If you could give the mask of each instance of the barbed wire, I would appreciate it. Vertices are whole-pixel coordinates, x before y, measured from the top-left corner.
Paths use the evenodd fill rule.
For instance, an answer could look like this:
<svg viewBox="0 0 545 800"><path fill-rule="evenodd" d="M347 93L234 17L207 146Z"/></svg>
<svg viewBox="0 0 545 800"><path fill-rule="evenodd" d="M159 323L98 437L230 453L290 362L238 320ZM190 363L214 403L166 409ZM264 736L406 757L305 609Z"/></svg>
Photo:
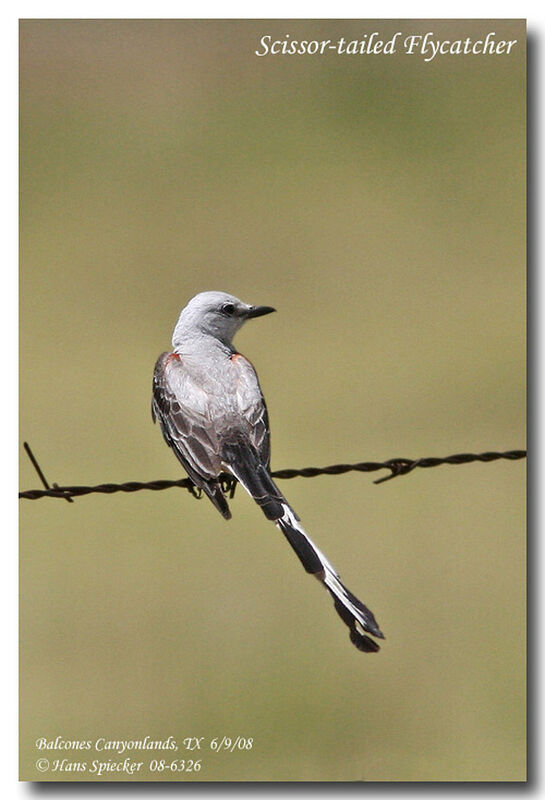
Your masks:
<svg viewBox="0 0 545 800"><path fill-rule="evenodd" d="M519 460L527 457L526 450L511 450L503 452L490 451L478 454L465 453L442 457L427 457L416 459L394 458L381 462L361 462L353 464L339 464L322 467L308 467L300 469L284 469L271 472L273 477L279 479L291 479L297 477L305 477L309 478L324 475L339 475L351 472L372 472L380 470L389 470L390 474L378 479L373 482L378 485L398 476L410 474L415 468L430 468L445 464L456 465L477 462L489 463L498 460ZM19 492L19 498L35 500L44 497L62 498L72 503L74 497L95 493L108 494L119 492L134 492L142 490L156 491L175 487L187 489L193 496L200 498L201 492L188 477L177 480L160 480L145 482L132 481L119 484L105 483L94 486L60 486L56 483L50 485L44 475L28 443L24 441L24 448L42 483L45 488ZM238 481L231 475L223 473L220 477L224 491L232 497Z"/></svg>

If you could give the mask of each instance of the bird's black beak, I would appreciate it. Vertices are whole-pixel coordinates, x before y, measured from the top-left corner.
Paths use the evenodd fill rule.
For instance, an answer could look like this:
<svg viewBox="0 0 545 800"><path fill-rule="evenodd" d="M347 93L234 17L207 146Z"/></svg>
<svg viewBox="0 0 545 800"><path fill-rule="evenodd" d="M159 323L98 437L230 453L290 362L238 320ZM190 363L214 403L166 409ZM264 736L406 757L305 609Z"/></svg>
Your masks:
<svg viewBox="0 0 545 800"><path fill-rule="evenodd" d="M277 311L273 308L268 306L251 306L246 313L246 318L253 318L265 315Z"/></svg>

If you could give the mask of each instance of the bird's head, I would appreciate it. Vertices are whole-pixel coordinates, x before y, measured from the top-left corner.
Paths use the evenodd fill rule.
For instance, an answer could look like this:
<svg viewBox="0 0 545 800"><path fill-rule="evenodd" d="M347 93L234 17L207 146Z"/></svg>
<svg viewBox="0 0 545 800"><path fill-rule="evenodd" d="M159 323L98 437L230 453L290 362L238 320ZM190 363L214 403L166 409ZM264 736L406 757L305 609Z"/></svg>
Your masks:
<svg viewBox="0 0 545 800"><path fill-rule="evenodd" d="M193 332L212 336L226 345L230 345L234 336L239 329L247 320L273 312L275 309L269 306L250 305L227 293L215 291L201 292L193 297L184 308L181 313L173 334L173 345L176 349Z"/></svg>

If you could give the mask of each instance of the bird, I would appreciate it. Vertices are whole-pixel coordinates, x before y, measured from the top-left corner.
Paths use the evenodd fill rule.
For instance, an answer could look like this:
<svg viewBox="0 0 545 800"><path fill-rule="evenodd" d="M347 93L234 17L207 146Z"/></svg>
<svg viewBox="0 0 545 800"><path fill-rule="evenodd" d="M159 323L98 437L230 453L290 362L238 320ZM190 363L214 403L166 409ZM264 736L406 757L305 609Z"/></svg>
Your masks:
<svg viewBox="0 0 545 800"><path fill-rule="evenodd" d="M294 550L306 572L315 576L331 595L337 613L349 629L349 640L362 652L377 652L380 648L374 638L385 639L374 615L341 581L335 569L304 529L299 518L272 479L270 468L270 434L267 408L255 369L249 360L234 347L233 338L244 322L275 312L271 306L247 304L231 294L218 291L205 291L194 296L181 311L172 336L172 350L161 354L154 365L152 397L152 419L159 422L162 435L196 487L204 492L225 520L231 519L224 477L226 473L240 483L261 509L266 518L276 524Z"/></svg>

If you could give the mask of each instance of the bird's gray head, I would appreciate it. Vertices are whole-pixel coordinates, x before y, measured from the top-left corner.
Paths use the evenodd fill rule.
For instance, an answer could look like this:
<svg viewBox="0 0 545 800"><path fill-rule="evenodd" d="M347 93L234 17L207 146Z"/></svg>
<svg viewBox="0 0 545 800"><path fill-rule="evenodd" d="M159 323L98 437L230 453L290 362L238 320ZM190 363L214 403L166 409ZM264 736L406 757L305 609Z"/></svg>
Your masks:
<svg viewBox="0 0 545 800"><path fill-rule="evenodd" d="M274 308L267 306L248 305L239 299L227 293L214 291L200 293L193 297L182 311L174 330L172 341L174 348L182 347L191 336L207 335L215 338L227 346L231 344L233 337L246 320L273 312Z"/></svg>

